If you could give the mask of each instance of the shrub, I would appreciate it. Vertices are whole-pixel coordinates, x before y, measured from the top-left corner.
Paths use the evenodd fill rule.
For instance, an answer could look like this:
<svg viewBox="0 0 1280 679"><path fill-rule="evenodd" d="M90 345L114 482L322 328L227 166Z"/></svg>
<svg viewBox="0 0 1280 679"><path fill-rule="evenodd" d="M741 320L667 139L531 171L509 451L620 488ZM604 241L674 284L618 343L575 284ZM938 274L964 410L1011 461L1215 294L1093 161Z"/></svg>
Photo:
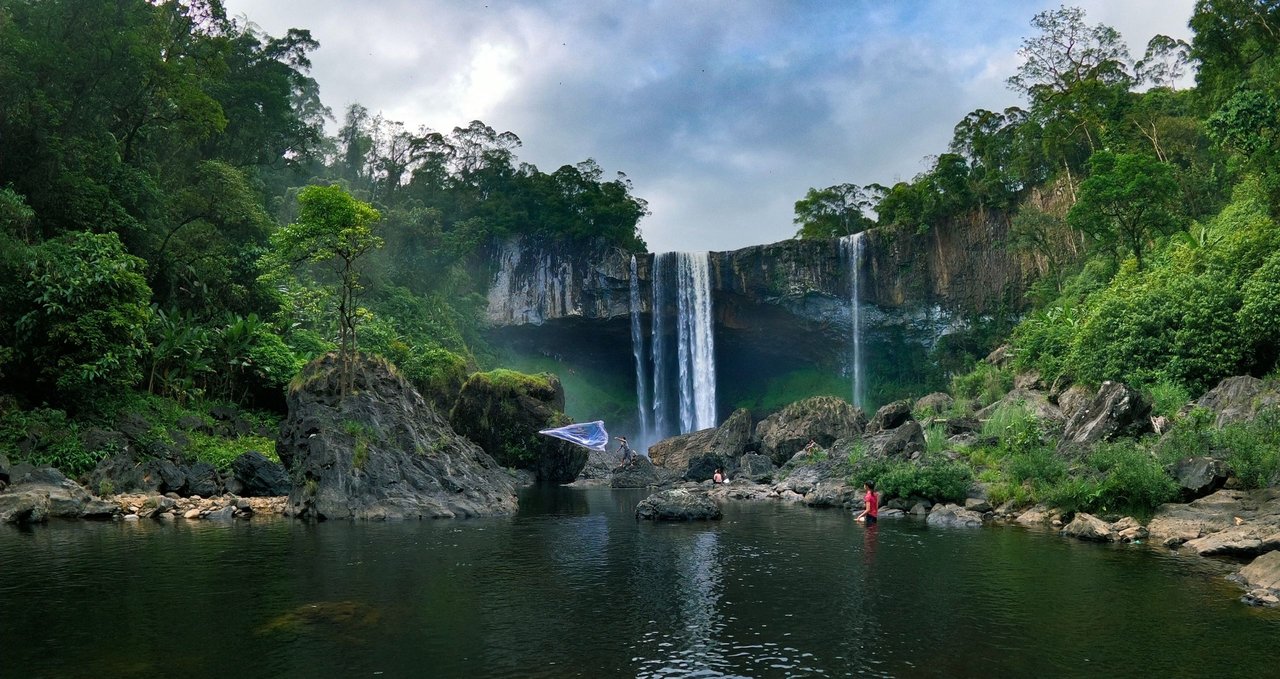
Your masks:
<svg viewBox="0 0 1280 679"><path fill-rule="evenodd" d="M1087 509L1097 511L1110 511L1127 510L1144 513L1176 497L1178 490L1177 484L1166 472L1155 456L1134 441L1119 441L1100 445L1089 455L1088 462L1097 469L1101 478L1095 500Z"/></svg>
<svg viewBox="0 0 1280 679"><path fill-rule="evenodd" d="M951 390L954 395L960 398L977 399L985 405L997 401L1012 389L1013 379L1011 374L985 362L979 362L971 372L953 377L951 384Z"/></svg>
<svg viewBox="0 0 1280 679"><path fill-rule="evenodd" d="M1260 488L1280 484L1280 409L1271 409L1261 414L1252 421L1228 425L1215 433L1214 440L1215 449L1225 456L1228 464L1246 488Z"/></svg>
<svg viewBox="0 0 1280 679"><path fill-rule="evenodd" d="M959 462L931 463L920 465L906 461L880 460L870 464L864 464L859 474L859 481L868 480L875 482L876 488L887 496L904 498L917 497L936 502L958 502L966 497L973 478L973 471L969 466Z"/></svg>
<svg viewBox="0 0 1280 679"><path fill-rule="evenodd" d="M1244 283L1242 304L1237 316L1242 339L1251 352L1254 368L1259 372L1265 372L1275 367L1280 356L1280 252L1276 252Z"/></svg>
<svg viewBox="0 0 1280 679"><path fill-rule="evenodd" d="M1147 391L1153 405L1152 411L1153 415L1171 418L1175 417L1181 408L1191 400L1191 392L1182 383L1165 379L1155 382Z"/></svg>

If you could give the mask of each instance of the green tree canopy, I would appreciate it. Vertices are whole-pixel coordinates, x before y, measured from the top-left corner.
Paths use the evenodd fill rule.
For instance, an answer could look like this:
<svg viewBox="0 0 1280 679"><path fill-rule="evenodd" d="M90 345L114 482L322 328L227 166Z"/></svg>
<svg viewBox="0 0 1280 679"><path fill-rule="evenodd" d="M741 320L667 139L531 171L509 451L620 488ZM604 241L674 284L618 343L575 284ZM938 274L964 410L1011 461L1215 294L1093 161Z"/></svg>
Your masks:
<svg viewBox="0 0 1280 679"><path fill-rule="evenodd" d="M1088 234L1105 247L1126 250L1136 258L1139 270L1143 265L1143 255L1153 237L1171 232L1180 224L1177 209L1177 186L1172 169L1149 155L1100 151L1091 156L1089 164L1090 176L1081 184L1078 200L1068 213L1068 223Z"/></svg>

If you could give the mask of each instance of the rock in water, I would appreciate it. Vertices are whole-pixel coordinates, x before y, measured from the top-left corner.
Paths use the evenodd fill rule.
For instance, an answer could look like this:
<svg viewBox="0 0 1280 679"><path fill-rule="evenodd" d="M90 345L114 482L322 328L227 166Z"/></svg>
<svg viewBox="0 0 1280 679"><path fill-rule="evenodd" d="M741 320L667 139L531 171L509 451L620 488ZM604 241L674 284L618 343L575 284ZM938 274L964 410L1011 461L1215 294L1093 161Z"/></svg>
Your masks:
<svg viewBox="0 0 1280 679"><path fill-rule="evenodd" d="M691 492L684 489L674 489L658 492L643 500L636 507L636 518L651 520L680 521L703 520L718 520L723 516L717 503L704 494Z"/></svg>
<svg viewBox="0 0 1280 679"><path fill-rule="evenodd" d="M439 414L384 360L367 357L354 358L353 387L345 397L340 396L340 373L337 355L330 354L308 364L287 396L289 415L282 424L276 451L290 473L292 485L287 512L299 517L323 519L445 518L509 514L516 510L513 478L477 445L456 434Z"/></svg>
<svg viewBox="0 0 1280 679"><path fill-rule="evenodd" d="M562 426L572 422L564 415L564 393L559 379L551 374L527 375L507 369L473 374L465 383L449 416L450 422L456 432L477 443L502 466L535 471L539 483L564 484L573 482L586 465L589 451L573 443L538 434L539 430Z"/></svg>

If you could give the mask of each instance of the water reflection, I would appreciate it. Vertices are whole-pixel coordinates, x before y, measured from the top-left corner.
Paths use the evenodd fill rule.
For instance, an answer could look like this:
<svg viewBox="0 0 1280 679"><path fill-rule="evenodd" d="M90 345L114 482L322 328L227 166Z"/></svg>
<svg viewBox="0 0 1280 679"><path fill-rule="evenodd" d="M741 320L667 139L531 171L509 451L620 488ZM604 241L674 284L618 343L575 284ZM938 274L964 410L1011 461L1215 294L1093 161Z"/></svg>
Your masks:
<svg viewBox="0 0 1280 679"><path fill-rule="evenodd" d="M1144 547L1084 545L1012 529L942 532L908 520L863 527L845 513L769 504L727 504L723 521L711 524L658 524L636 521L633 510L645 491L556 489L524 498L518 516L468 521L304 524L291 521L53 524L24 531L0 526L0 638L23 640L6 646L0 677L150 676L162 671L194 679L223 676L230 658L241 676L427 676L439 677L830 676L1204 676L1224 669L1204 648L1260 649L1232 654L1231 673L1269 677L1275 670L1266 652L1280 633L1280 612L1245 609L1220 570ZM120 624L171 613L161 635L148 625Z"/></svg>

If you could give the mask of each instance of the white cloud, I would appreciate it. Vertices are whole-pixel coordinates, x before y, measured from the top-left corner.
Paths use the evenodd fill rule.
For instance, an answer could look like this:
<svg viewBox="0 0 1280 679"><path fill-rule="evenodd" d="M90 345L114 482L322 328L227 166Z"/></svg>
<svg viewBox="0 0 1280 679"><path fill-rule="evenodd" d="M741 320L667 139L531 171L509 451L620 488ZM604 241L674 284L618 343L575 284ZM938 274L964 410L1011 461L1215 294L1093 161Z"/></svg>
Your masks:
<svg viewBox="0 0 1280 679"><path fill-rule="evenodd" d="M608 171L625 170L654 213L641 224L653 250L730 249L792 236L792 205L808 188L847 181L864 184L909 179L923 169L921 158L944 151L954 124L975 107L998 109L1019 102L1003 82L1017 68L1016 50L1035 12L1059 6L1048 0L996 4L944 2L880 3L630 2L491 2L487 4L402 0L361 3L350 0L227 0L230 13L244 13L275 36L292 26L310 28L322 47L311 58L323 98L336 112L354 101L414 128L424 125L444 132L478 118L525 141L519 157L548 171L592 156ZM1187 39L1192 0L1085 0L1088 20L1116 26L1138 58L1152 34L1163 33Z"/></svg>

